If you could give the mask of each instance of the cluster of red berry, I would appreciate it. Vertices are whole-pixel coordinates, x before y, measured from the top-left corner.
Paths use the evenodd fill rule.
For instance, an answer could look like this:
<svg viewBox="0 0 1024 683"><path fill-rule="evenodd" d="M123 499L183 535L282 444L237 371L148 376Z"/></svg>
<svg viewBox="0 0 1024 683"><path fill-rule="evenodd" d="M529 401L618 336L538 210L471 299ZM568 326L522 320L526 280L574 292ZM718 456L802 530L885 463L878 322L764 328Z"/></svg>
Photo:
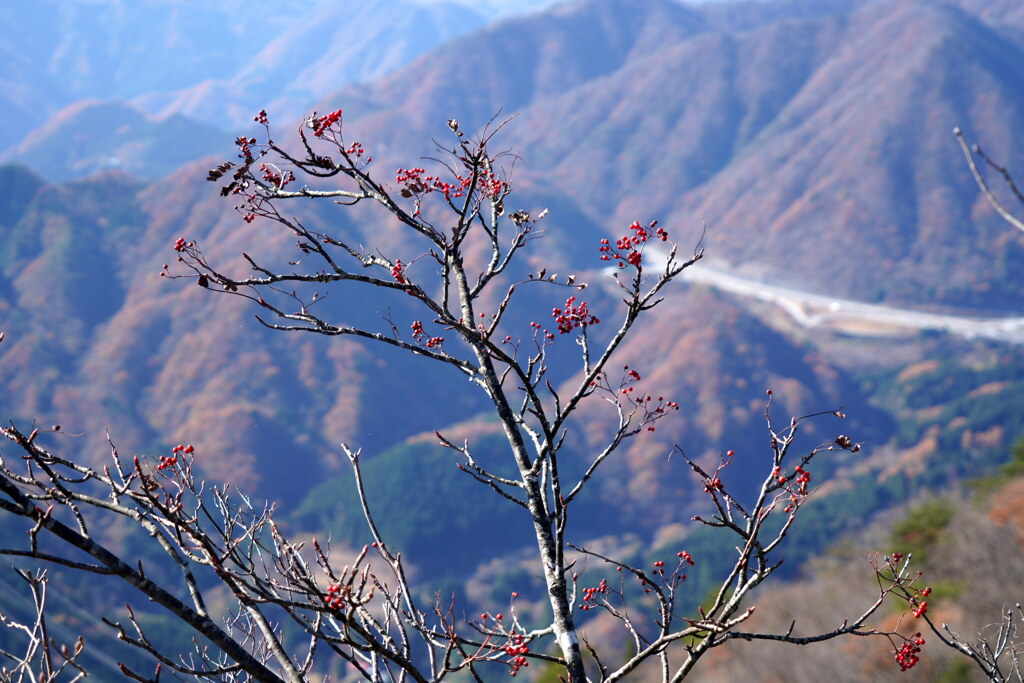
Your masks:
<svg viewBox="0 0 1024 683"><path fill-rule="evenodd" d="M411 325L412 335L415 340L428 348L436 348L441 346L444 341L444 337L427 337L422 325L422 321L414 321Z"/></svg>
<svg viewBox="0 0 1024 683"><path fill-rule="evenodd" d="M311 123L314 130L314 136L318 137L322 137L323 133L340 120L343 111L339 109L318 118L314 112L311 118Z"/></svg>
<svg viewBox="0 0 1024 683"><path fill-rule="evenodd" d="M688 551L681 551L677 553L678 563L673 573L676 581L683 581L687 578L686 574L681 571L687 567L692 567L696 565ZM657 576L665 577L665 562L660 560L653 563L653 574Z"/></svg>
<svg viewBox="0 0 1024 683"><path fill-rule="evenodd" d="M324 602L327 607L334 610L341 609L345 603L344 598L349 589L337 584L327 586L326 593L323 597Z"/></svg>
<svg viewBox="0 0 1024 683"><path fill-rule="evenodd" d="M478 174L477 184L479 189L484 196L491 197L498 197L504 190L507 184L490 171L486 170Z"/></svg>
<svg viewBox="0 0 1024 683"><path fill-rule="evenodd" d="M504 652L511 658L509 662L510 666L510 676L516 676L520 668L529 666L529 663L525 655L529 653L529 648L524 642L524 637L520 634L514 634L510 639L508 644L504 647Z"/></svg>
<svg viewBox="0 0 1024 683"><path fill-rule="evenodd" d="M398 168L396 172L396 183L404 185L409 194L403 192L403 196L409 196L423 192L427 192L431 191L434 181L438 179L433 176L428 176L424 177L425 169L416 167L409 169Z"/></svg>
<svg viewBox="0 0 1024 683"><path fill-rule="evenodd" d="M635 410L640 412L640 426L646 425L647 431L656 431L652 423L664 416L670 411L679 409L679 403L672 401L666 401L663 396L654 397L643 392L637 392L636 387L632 386L641 380L641 375L626 364L623 368L622 378L617 388L613 387L605 374L599 373L589 385L603 391L617 393L618 397L627 401L633 405Z"/></svg>
<svg viewBox="0 0 1024 683"><path fill-rule="evenodd" d="M460 175L455 176L456 183L447 182L436 176L424 175L425 169L416 167L409 169L398 168L396 172L396 183L404 186L401 192L402 196L407 198L436 191L441 192L446 200L462 197L473 182L473 178ZM492 172L484 170L477 174L477 187L484 196L493 197L500 195L505 190L505 183Z"/></svg>
<svg viewBox="0 0 1024 683"><path fill-rule="evenodd" d="M256 138L248 138L243 136L236 139L235 143L239 148L239 157L244 159L247 164L252 163L254 159L251 148L251 145L256 144Z"/></svg>
<svg viewBox="0 0 1024 683"><path fill-rule="evenodd" d="M552 308L552 313L560 333L565 334L570 332L577 327L585 328L590 325L598 324L601 321L596 317L590 314L586 302L582 302L577 306L575 303L575 296L571 296L566 300L564 309L556 308Z"/></svg>
<svg viewBox="0 0 1024 683"><path fill-rule="evenodd" d="M603 578L598 586L584 588L583 593L583 599L579 609L586 611L593 607L597 607L598 596L605 594L608 589L607 581Z"/></svg>
<svg viewBox="0 0 1024 683"><path fill-rule="evenodd" d="M363 157L365 153L365 149L360 142L353 142L349 147L344 150L345 155L359 159ZM367 164L373 160L368 155L365 160Z"/></svg>
<svg viewBox="0 0 1024 683"><path fill-rule="evenodd" d="M407 281L404 275L404 269L405 267L402 263L401 259L397 259L391 269L391 275L395 282L399 284L407 284Z"/></svg>
<svg viewBox="0 0 1024 683"><path fill-rule="evenodd" d="M723 485L719 477L714 477L705 481L703 491L706 493L713 491L719 491L723 490Z"/></svg>
<svg viewBox="0 0 1024 683"><path fill-rule="evenodd" d="M811 480L811 476L809 472L803 469L801 465L797 465L794 468L793 482L797 485L795 489L786 487L790 494L788 505L784 508L784 512L789 513L797 509L802 502L808 497L808 485ZM772 475L779 485L785 485L789 478L778 465L772 470Z"/></svg>
<svg viewBox="0 0 1024 683"><path fill-rule="evenodd" d="M618 262L618 267L623 268L627 263L635 267L639 268L642 262L642 245L647 242L651 235L650 231L654 230L654 236L663 241L667 241L668 235L666 231L657 226L657 221L652 221L647 228L640 225L638 221L634 221L628 228L633 232L616 240L615 246L611 247L609 239L602 239L600 249L602 261L614 260Z"/></svg>
<svg viewBox="0 0 1024 683"><path fill-rule="evenodd" d="M191 454L194 452L194 448L191 444L187 446L180 444L172 449L172 456L160 456L156 470L163 470L172 467L177 464L179 454Z"/></svg>
<svg viewBox="0 0 1024 683"><path fill-rule="evenodd" d="M914 634L911 639L906 640L895 655L895 659L900 666L901 671L904 672L912 668L920 660L919 655L921 647L925 642L920 632Z"/></svg>
<svg viewBox="0 0 1024 683"><path fill-rule="evenodd" d="M265 163L261 163L260 168L263 180L269 184L275 185L278 189L282 189L295 180L294 174L290 169L284 172L280 172L268 167Z"/></svg>
<svg viewBox="0 0 1024 683"><path fill-rule="evenodd" d="M931 587L926 587L916 592L915 596L909 599L910 604L913 605L912 613L915 618L919 618L923 615L927 613L927 601L922 599L931 594Z"/></svg>

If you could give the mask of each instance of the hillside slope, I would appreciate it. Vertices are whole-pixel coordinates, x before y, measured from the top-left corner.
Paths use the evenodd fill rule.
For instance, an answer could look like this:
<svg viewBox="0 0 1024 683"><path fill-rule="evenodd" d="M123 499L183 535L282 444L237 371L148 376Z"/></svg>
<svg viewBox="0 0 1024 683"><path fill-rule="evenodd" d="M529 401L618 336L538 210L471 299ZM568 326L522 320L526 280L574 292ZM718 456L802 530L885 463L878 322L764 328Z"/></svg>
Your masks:
<svg viewBox="0 0 1024 683"><path fill-rule="evenodd" d="M775 20L730 29L726 6L717 14L664 1L642 3L619 1L567 4L545 14L513 19L439 48L429 59L364 88L344 90L321 103L322 111L342 105L370 136L401 130L390 142L405 148L434 134L449 115L478 127L499 112L520 114L508 128L510 143L526 160L526 172L543 176L610 230L635 218L658 217L680 226L708 221L710 256L749 274L781 284L864 300L1009 311L1017 310L1023 284L1012 275L1024 266L1024 236L1008 231L976 192L950 131L957 124L999 159L1011 160L1021 155L1024 144L1012 134L1024 125L1024 106L1018 85L1024 78L1024 42L955 6L880 0L809 11L813 3L784 3ZM474 82L473 90L453 89L448 74ZM587 25L587 49L577 47L579 25Z"/></svg>

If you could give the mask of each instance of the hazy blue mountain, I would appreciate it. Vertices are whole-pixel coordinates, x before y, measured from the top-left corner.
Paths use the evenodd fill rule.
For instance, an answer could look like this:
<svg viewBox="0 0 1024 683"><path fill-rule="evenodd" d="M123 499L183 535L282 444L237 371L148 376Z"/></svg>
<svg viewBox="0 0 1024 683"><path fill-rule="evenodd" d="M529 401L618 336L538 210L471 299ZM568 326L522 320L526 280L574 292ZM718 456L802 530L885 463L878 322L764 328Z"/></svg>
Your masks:
<svg viewBox="0 0 1024 683"><path fill-rule="evenodd" d="M524 203L553 208L547 252L582 273L593 266L586 245L636 219L662 218L680 240L696 241L702 216L709 223L708 254L753 273L861 298L894 298L925 304L999 305L1015 296L1023 245L980 205L947 131L953 118L1011 149L1022 106L1016 79L1021 67L1016 43L964 10L888 0L844 8L813 3L777 3L776 22L741 5L698 9L667 0L604 0L572 3L509 19L454 40L387 76L343 90L320 103L321 110L344 106L348 128L371 149L379 173L418 158L451 115L478 127L500 110L522 113L506 127L504 141L523 158L517 170ZM296 397L309 390L290 338L248 329L245 306L155 278L176 236L196 238L227 264L255 245L279 255L291 244L248 225L203 182L203 165L191 165L140 191L124 176L108 176L37 193L28 208L11 220L5 290L25 340L6 343L37 360L10 367L8 382L29 392L38 365L58 362L32 335L46 333L45 320L33 306L52 299L82 332L52 340L56 350L74 342L50 388L20 406L38 413L67 413L80 423L113 425L137 449L202 432L237 478L257 484L268 444L298 449L316 471L333 466L332 442L357 435L380 449L471 409L454 384L444 409L430 415L406 410L406 432L386 428L389 418L366 408L403 389L404 359L386 359L400 376L386 385L364 373L370 358L358 345L327 345L304 339L302 350L333 389L303 413L294 413ZM102 168L109 156L161 170L213 148L214 132L176 120L150 121L123 105L92 103L69 108L20 147L20 156L60 178L59 164L82 170ZM725 395L707 394L689 430L703 449L723 434L719 417L739 411L753 376L767 383L774 363L785 356L788 380L802 385L800 409L856 392L850 383L819 383L831 360L806 364L784 334L724 356L689 386L684 352L659 361L681 394L699 394L717 374L736 378L721 385ZM759 325L740 310L708 324L708 337L688 340L689 353L708 357L740 328L755 336ZM102 305L63 277L41 285L33 278L55 272L109 283ZM95 262L82 275L72 257L82 239L118 245ZM693 311L659 322L659 338L687 340ZM341 217L340 229L394 241L369 220ZM384 303L371 298L357 314L377 322ZM311 209L310 220L339 221L329 208ZM296 28L276 49L309 36ZM115 132L89 135L98 118ZM86 211L74 205L75 192L89 198ZM722 365L745 352L748 365ZM712 409L716 402L735 407L724 413Z"/></svg>
<svg viewBox="0 0 1024 683"><path fill-rule="evenodd" d="M1020 310L1024 242L980 201L949 131L959 124L1000 160L1021 158L1024 103L1019 6L999 0L963 0L958 4L900 1L785 0L692 6L669 0L578 0L558 6L516 5L524 12L486 25L489 15L454 5L283 3L254 14L243 3L50 1L23 11L0 7L8 42L7 100L14 158L41 169L45 178L19 165L0 168L0 181L15 191L0 201L0 317L6 337L0 349L0 414L86 434L59 444L73 456L103 458L107 428L124 453L159 454L178 441L197 444L205 476L295 504L313 490L301 517L352 528L352 510L330 498L345 467L336 445L343 440L364 448L381 488L409 487L422 470L388 465L420 454L435 427L489 444L484 401L458 376L406 355L381 353L351 341L275 334L253 321L254 304L159 276L177 236L197 241L216 268L245 273L242 251L286 267L296 259L294 238L260 221L248 224L204 177L218 158L186 163L218 147L213 126L230 128L222 142L259 131L248 117L265 105L284 132L305 107L345 109L346 134L367 144L380 179L430 153L452 116L477 131L495 116L516 114L498 140L517 153L515 203L552 210L530 268L545 259L596 283L586 293L594 310L614 310L619 295L600 271L597 243L634 220L660 219L685 251L697 244L705 220L707 255L744 273L837 295L918 305ZM653 538L662 526L686 519L678 500L694 483L668 455L673 441L711 462L727 447L757 463L764 452L763 391L774 389L776 418L845 406L851 418L841 429L870 442L864 454L834 464L865 515L993 463L1021 428L1014 411L1024 393L1018 349L954 341L933 334L887 340L804 331L772 306L681 285L643 333L621 352L682 407L678 421L623 450L589 500L581 537L637 528ZM407 249L394 226L374 215L329 204L292 207L298 217L367 244ZM407 324L417 313L409 297L362 292L327 298L323 308L360 325ZM571 434L564 467L581 469L608 420L598 407L584 411L582 430ZM410 543L439 546L448 535L424 507L399 530ZM546 292L528 300L517 330L554 303ZM159 112L191 112L206 125L182 117L148 118L113 95ZM814 443L835 439L836 422L808 430ZM455 507L477 500L453 496L445 478L435 492ZM820 548L835 530L819 526L808 548ZM622 518L607 522L596 513L614 502Z"/></svg>
<svg viewBox="0 0 1024 683"><path fill-rule="evenodd" d="M7 3L0 8L0 52L7 66L1 78L0 151L19 141L21 136L42 125L51 114L78 99L135 99L142 108L155 114L185 113L217 126L246 122L261 107L278 104L278 111L301 112L317 98L343 83L369 80L399 66L445 40L478 27L496 15L451 2L420 4L400 0L384 3L286 0L259 5L233 0L213 4L196 0L42 0L28 5Z"/></svg>
<svg viewBox="0 0 1024 683"><path fill-rule="evenodd" d="M258 12L249 3L153 0L100 2L94 0L44 1L26 7L0 6L0 53L8 67L0 78L0 152L7 161L24 159L56 180L111 166L119 158L135 171L154 178L192 157L192 151L209 143L211 126L222 129L244 125L261 107L274 111L279 121L300 120L317 99L344 83L367 81L395 69L443 41L478 27L498 15L451 2L418 3L406 2L370 3L290 0L261 6ZM137 123L124 128L123 113L106 123L102 117L83 118L78 100L133 101L135 106L168 123L159 127L163 134L175 129L188 143L161 160L146 154L159 146L140 139L133 151L126 150L124 134L139 135ZM69 105L77 118L74 135L79 144L65 159L37 147L67 123ZM181 115L207 123L191 130ZM32 140L22 140L33 130ZM95 101L87 109L97 111Z"/></svg>
<svg viewBox="0 0 1024 683"><path fill-rule="evenodd" d="M147 116L128 104L114 101L81 100L57 112L42 126L31 132L19 143L0 156L0 162L19 162L29 166L53 183L108 170L116 170L152 179L168 174L186 163L211 154L225 154L232 148L226 132L177 114L158 119Z"/></svg>
<svg viewBox="0 0 1024 683"><path fill-rule="evenodd" d="M699 10L668 1L575 2L491 27L441 47L429 57L367 87L345 89L321 103L323 110L342 105L369 137L400 129L404 145L430 137L448 115L478 127L499 111L520 113L506 129L528 172L536 171L584 207L594 221L611 226L655 216L683 226L708 220L712 256L755 276L835 295L924 306L941 305L1016 311L1024 285L1014 274L1024 267L1024 242L981 203L950 132L958 124L1000 159L1013 160L1024 150L1024 142L1012 133L1024 126L1024 52L1013 36L953 5L888 0L860 3L775 2L759 16L743 4ZM445 77L471 53L481 57L461 68L476 86L470 91L452 91Z"/></svg>
<svg viewBox="0 0 1024 683"><path fill-rule="evenodd" d="M307 5L293 16L288 24L271 38L251 44L252 53L221 77L211 75L193 80L184 88L155 90L136 99L143 108L162 113L182 113L221 127L230 121L237 125L250 119L261 108L274 112L278 120L301 119L318 99L341 84L370 81L402 66L431 48L483 25L489 18L485 12L450 1L425 4L405 0L383 3L346 2L323 1Z"/></svg>

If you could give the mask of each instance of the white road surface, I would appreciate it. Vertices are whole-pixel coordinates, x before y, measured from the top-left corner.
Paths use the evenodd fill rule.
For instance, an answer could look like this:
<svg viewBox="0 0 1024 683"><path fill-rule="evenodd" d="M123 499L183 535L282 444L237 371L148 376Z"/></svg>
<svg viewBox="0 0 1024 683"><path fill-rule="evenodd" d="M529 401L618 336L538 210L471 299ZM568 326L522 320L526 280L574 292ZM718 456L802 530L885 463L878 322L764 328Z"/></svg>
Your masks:
<svg viewBox="0 0 1024 683"><path fill-rule="evenodd" d="M746 297L751 297L776 304L784 310L799 324L806 327L828 326L852 333L878 336L890 331L934 330L958 335L969 339L980 338L1015 344L1024 344L1024 317L985 318L923 312L824 296L771 285L740 277L704 263L699 263L684 272L683 277L687 281L708 285L723 291Z"/></svg>

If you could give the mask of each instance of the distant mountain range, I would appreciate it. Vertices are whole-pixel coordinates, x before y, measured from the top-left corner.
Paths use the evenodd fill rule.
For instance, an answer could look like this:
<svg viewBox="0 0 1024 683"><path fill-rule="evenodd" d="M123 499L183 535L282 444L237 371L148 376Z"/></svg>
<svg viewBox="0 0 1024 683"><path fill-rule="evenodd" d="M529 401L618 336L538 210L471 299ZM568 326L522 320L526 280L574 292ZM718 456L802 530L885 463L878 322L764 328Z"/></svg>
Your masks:
<svg viewBox="0 0 1024 683"><path fill-rule="evenodd" d="M222 146L211 144L211 130L218 129L229 142L229 131L245 125L259 109L267 108L283 121L300 120L318 99L345 83L367 82L397 69L433 47L501 17L542 8L549 0L522 0L490 4L437 0L396 0L386 3L287 0L253 10L247 3L227 2L213 6L195 1L169 4L164 0L97 2L90 0L44 0L30 8L0 7L7 70L0 78L0 162L25 161L53 181L79 177L101 169L118 167L151 179L166 174L184 162L222 151ZM161 137L168 133L185 142L162 160L155 156L167 147ZM76 148L65 158L53 152L68 144L61 134L74 127ZM100 117L91 124L80 117Z"/></svg>
<svg viewBox="0 0 1024 683"><path fill-rule="evenodd" d="M81 100L64 108L0 157L0 161L22 163L30 166L51 182L60 182L109 170L116 170L146 178L157 178L175 171L183 164L211 154L227 155L232 148L227 135L223 130L199 123L179 114L173 114L161 119L147 116L125 103L117 101Z"/></svg>
<svg viewBox="0 0 1024 683"><path fill-rule="evenodd" d="M979 196L950 131L957 124L996 158L1012 165L1024 156L1024 11L1016 0L782 0L689 6L668 0L582 0L546 8L528 1L495 22L498 4L280 2L258 14L244 3L45 1L24 10L0 7L9 67L0 79L0 145L14 165L0 168L0 299L2 414L24 422L61 423L70 434L58 443L70 453L98 460L107 449L105 429L125 452L157 453L182 440L199 446L206 475L296 505L316 486L331 486L343 469L336 446L341 439L396 460L425 448L423 434L447 426L486 440L485 404L461 380L415 359L370 350L356 342L275 334L261 328L241 302L158 276L177 236L195 239L218 267L243 270L242 251L287 261L295 242L258 221L248 225L204 177L236 135L256 134L251 115L266 105L278 140L291 135L304 112L344 109L346 130L369 149L381 179L429 154L453 116L468 130L514 114L499 142L517 153L515 202L551 211L537 258L590 281L594 309L613 311L618 297L604 286L596 244L634 220L660 219L686 251L702 238L709 259L740 274L826 295L919 308L1021 314L1024 236L1005 226ZM741 301L695 286L681 286L621 354L681 405L679 420L625 449L587 505L623 507L610 527L581 528L582 536L633 528L653 538L689 504L650 506L690 492L692 481L668 455L673 441L705 459L731 448L753 459L764 450L763 391L772 387L778 419L843 406L850 417L840 428L870 444L860 459L835 462L833 491L896 481L872 510L996 462L1022 426L1011 416L1024 383L1019 348L930 336L869 339L798 329L766 303ZM295 208L297 213L367 243L403 244L393 229L372 215L321 205ZM409 303L362 294L329 298L325 306L368 326L412 314ZM593 443L584 432L571 434L572 467L580 467ZM837 422L811 428L810 441L832 440ZM585 415L593 436L605 418L598 409ZM551 301L537 296L530 310L550 311Z"/></svg>
<svg viewBox="0 0 1024 683"><path fill-rule="evenodd" d="M1024 294L1022 242L979 199L950 131L958 125L1000 159L1020 158L1024 145L1014 131L1024 129L1024 57L1016 10L995 1L971 14L962 7L931 2L775 3L757 19L734 5L703 11L666 0L641 3L614 0L566 4L544 15L514 19L445 45L423 61L366 87L345 89L320 104L324 111L345 104L374 135L401 129L401 148L429 137L449 112L458 112L465 121L479 126L498 111L520 113L508 137L533 171L572 197L596 222L623 225L637 217L655 216L680 226L707 219L712 256L744 272L792 286L865 300L1014 311ZM472 91L453 92L441 74L462 72L476 84ZM462 55L479 55L467 67Z"/></svg>
<svg viewBox="0 0 1024 683"><path fill-rule="evenodd" d="M386 3L362 3L351 0L286 0L258 6L234 0L212 4L191 0L172 2L165 0L41 0L29 6L9 5L0 8L0 32L4 39L0 52L7 67L0 81L5 86L0 93L0 153L60 109L81 99L134 100L136 106L152 115L182 114L226 130L245 123L259 108L272 108L280 115L299 116L318 98L345 83L367 81L396 69L431 48L497 18L536 9L550 0L517 0L491 3L448 0L392 0Z"/></svg>

